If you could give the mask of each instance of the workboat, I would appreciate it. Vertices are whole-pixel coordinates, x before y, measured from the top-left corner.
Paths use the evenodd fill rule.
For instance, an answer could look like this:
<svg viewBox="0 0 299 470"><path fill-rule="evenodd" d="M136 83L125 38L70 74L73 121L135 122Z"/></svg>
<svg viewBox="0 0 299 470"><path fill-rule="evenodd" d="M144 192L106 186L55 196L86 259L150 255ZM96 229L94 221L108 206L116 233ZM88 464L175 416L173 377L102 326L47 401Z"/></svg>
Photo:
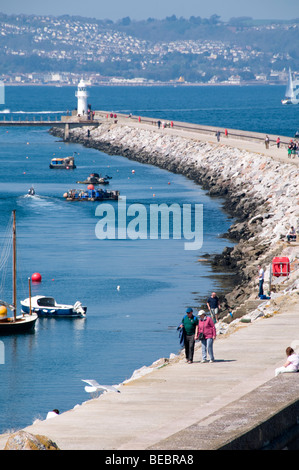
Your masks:
<svg viewBox="0 0 299 470"><path fill-rule="evenodd" d="M64 193L63 197L68 201L93 201L114 200L118 200L119 196L119 191L114 190L110 191L105 190L101 189L96 189L92 189L82 190L83 189L78 190L74 189L69 190L68 192Z"/></svg>
<svg viewBox="0 0 299 470"><path fill-rule="evenodd" d="M51 317L55 318L62 317L85 317L87 309L87 307L82 306L81 302L77 301L74 305L70 305L58 304L53 297L37 295L37 296L27 298L21 302L22 311L27 314L31 310L39 317Z"/></svg>
<svg viewBox="0 0 299 470"><path fill-rule="evenodd" d="M293 80L292 75L291 69L289 69L288 83L287 86L285 94L285 98L281 101L283 105L290 104L299 104L299 79L297 79Z"/></svg>
<svg viewBox="0 0 299 470"><path fill-rule="evenodd" d="M91 173L87 178L86 180L82 181L77 181L78 184L91 184L95 185L104 184L104 185L109 184L109 179L111 179L112 178L107 175L103 177L97 173Z"/></svg>
<svg viewBox="0 0 299 470"><path fill-rule="evenodd" d="M50 169L75 169L76 167L74 159L74 155L72 156L71 156L63 158L53 158L51 161L50 166L49 164Z"/></svg>
<svg viewBox="0 0 299 470"><path fill-rule="evenodd" d="M15 209L12 213L12 218L9 223L8 229L6 233L12 233L7 238L4 243L1 259L2 281L5 279L6 269L7 262L10 256L10 252L12 247L12 264L13 286L13 300L12 304L2 300L0 300L0 335L25 333L34 330L36 321L38 316L30 310L26 313L22 313L21 315L17 315L17 273L16 250L16 216ZM8 315L8 309L13 312L11 316ZM30 277L29 280L29 296L30 294Z"/></svg>

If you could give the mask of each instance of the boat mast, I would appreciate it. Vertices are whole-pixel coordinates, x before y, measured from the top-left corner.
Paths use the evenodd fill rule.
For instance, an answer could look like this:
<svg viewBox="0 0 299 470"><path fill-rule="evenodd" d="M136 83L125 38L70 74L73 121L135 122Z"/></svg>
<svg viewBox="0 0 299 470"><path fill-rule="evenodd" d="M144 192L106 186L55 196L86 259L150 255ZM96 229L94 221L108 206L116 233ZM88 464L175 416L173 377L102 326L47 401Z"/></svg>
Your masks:
<svg viewBox="0 0 299 470"><path fill-rule="evenodd" d="M13 303L14 311L13 309L14 315L14 321L16 321L16 315L17 301L16 282L16 217L15 210L13 210L13 259Z"/></svg>
<svg viewBox="0 0 299 470"><path fill-rule="evenodd" d="M33 314L32 313L31 295L31 282L30 277L28 277L29 289L29 315Z"/></svg>

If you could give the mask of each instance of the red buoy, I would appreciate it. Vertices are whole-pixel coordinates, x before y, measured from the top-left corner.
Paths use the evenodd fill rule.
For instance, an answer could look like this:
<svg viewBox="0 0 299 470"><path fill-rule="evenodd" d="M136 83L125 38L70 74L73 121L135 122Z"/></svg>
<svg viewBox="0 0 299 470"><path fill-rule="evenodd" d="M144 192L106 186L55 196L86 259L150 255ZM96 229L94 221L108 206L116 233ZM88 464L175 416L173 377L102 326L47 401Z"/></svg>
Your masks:
<svg viewBox="0 0 299 470"><path fill-rule="evenodd" d="M88 190L94 190L94 185L93 184L89 184L87 187Z"/></svg>
<svg viewBox="0 0 299 470"><path fill-rule="evenodd" d="M39 273L34 273L31 278L33 282L41 282L42 278L41 274Z"/></svg>

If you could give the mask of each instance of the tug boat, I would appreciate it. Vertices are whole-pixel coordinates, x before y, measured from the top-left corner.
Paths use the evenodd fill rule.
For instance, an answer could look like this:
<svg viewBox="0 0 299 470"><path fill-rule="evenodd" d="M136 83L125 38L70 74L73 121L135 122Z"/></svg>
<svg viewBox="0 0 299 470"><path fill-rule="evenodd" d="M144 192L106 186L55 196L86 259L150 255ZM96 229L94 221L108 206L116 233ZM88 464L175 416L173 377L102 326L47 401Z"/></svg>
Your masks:
<svg viewBox="0 0 299 470"><path fill-rule="evenodd" d="M70 305L58 304L53 297L50 297L37 295L37 296L27 298L21 302L22 312L27 313L29 312L31 307L32 312L39 317L81 317L81 318L86 316L87 307L82 306L81 302L77 301L74 305Z"/></svg>
<svg viewBox="0 0 299 470"><path fill-rule="evenodd" d="M50 169L75 169L76 167L74 159L74 155L72 156L71 156L63 158L53 158L51 161L50 166L49 164Z"/></svg>
<svg viewBox="0 0 299 470"><path fill-rule="evenodd" d="M87 178L86 180L82 181L77 181L78 184L91 184L95 185L104 184L104 185L109 184L109 182L108 180L112 178L107 175L103 177L97 173L91 173Z"/></svg>
<svg viewBox="0 0 299 470"><path fill-rule="evenodd" d="M93 201L114 200L119 200L119 191L113 190L114 191L109 191L101 189L95 189L92 184L87 190L81 190L72 189L62 195L68 201Z"/></svg>

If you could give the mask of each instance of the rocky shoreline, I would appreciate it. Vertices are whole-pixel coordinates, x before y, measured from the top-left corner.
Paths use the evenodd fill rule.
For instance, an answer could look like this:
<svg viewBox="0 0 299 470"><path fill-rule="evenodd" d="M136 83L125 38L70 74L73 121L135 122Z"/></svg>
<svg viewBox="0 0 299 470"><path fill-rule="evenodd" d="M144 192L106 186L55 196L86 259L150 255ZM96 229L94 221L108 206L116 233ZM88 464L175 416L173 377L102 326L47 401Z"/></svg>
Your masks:
<svg viewBox="0 0 299 470"><path fill-rule="evenodd" d="M174 132L166 133L156 128L148 129L122 124L104 122L97 127L89 127L89 137L86 128L75 128L70 130L69 141L102 151L107 154L119 155L141 163L151 164L174 173L182 174L197 183L212 196L225 198L223 209L234 217L234 223L224 237L237 243L232 247L227 247L222 254L214 256L209 259L214 271L231 271L237 274L238 284L225 298L225 309L222 313L222 319L230 323L231 317L227 312L234 311L249 299L257 299L257 265L261 264L265 270L265 292L274 287L267 285L267 281L270 277L269 270L273 256L281 256L286 249L285 235L291 225L298 227L299 211L298 167L291 163L282 163L263 155L232 147L224 144L212 143L189 137L178 135ZM50 134L63 138L63 130L59 128L51 128Z"/></svg>

